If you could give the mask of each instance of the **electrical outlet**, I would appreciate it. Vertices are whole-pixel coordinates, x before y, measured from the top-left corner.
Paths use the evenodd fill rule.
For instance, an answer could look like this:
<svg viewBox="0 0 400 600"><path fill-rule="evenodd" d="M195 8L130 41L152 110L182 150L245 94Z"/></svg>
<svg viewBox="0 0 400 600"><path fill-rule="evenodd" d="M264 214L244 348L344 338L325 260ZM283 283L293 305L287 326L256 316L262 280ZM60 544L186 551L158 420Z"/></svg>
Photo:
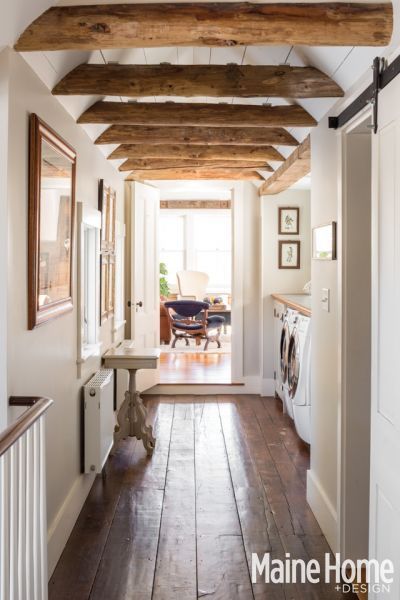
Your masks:
<svg viewBox="0 0 400 600"><path fill-rule="evenodd" d="M330 312L330 289L328 288L322 288L321 299L321 308L327 312Z"/></svg>

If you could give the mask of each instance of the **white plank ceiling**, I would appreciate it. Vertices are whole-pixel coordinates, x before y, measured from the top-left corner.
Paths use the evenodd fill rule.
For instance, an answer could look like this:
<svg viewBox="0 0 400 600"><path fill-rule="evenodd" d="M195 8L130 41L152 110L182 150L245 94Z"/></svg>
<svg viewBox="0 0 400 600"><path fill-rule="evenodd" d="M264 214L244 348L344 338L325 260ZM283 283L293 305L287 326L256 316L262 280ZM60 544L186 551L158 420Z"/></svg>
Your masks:
<svg viewBox="0 0 400 600"><path fill-rule="evenodd" d="M46 85L50 89L75 66L85 62L105 64L109 62L116 62L128 64L159 64L163 62L174 64L226 64L231 63L255 65L272 64L289 64L293 66L314 66L322 70L333 79L346 91L361 77L365 75L374 57L386 50L381 48L264 46L227 48L194 48L180 47L104 50L92 52L66 51L23 53L24 58ZM118 3L118 0L109 0L105 2L97 0L52 2L48 0L14 0L12 7L8 7L13 26L8 29L7 35L0 28L0 48L3 43L13 43L25 26L51 5L60 5ZM197 97L199 98L161 97L142 97L139 101L163 102L167 100L178 102L205 102L210 103L225 102L239 104L261 104L270 102L275 105L290 103L294 100L261 98L248 99L231 97L217 98ZM89 96L83 97L67 96L57 98L69 113L76 119L88 107L101 97ZM338 99L306 99L297 101L315 118L319 121L335 103ZM93 141L107 126L82 125ZM301 142L308 134L310 130L303 128L291 128L291 133ZM100 146L100 151L107 156L116 146ZM285 156L291 153L291 148L279 147L280 152ZM114 161L116 169L122 161ZM7 18L6 14L6 19L2 19L2 28ZM120 98L121 103L128 98ZM12 34L13 39L6 40Z"/></svg>

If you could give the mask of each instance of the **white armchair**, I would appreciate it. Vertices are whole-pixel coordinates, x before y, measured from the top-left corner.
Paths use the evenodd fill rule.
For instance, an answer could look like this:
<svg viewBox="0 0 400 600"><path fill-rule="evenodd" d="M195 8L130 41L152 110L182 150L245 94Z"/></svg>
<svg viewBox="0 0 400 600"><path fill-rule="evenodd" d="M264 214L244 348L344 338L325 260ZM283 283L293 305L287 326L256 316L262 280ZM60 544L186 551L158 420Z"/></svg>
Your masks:
<svg viewBox="0 0 400 600"><path fill-rule="evenodd" d="M179 299L186 299L190 300L203 301L206 295L206 291L209 280L209 277L206 273L197 271L181 271L177 273L179 293Z"/></svg>

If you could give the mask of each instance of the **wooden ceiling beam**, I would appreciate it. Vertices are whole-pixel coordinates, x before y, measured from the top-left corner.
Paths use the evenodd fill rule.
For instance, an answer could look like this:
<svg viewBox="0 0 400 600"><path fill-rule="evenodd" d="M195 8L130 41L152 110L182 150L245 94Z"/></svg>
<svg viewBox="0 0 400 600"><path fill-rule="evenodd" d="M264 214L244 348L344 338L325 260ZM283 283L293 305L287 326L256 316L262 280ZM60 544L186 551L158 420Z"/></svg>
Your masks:
<svg viewBox="0 0 400 600"><path fill-rule="evenodd" d="M112 125L96 139L95 144L164 144L215 145L258 145L263 146L278 145L297 146L298 142L288 131L282 128L249 128L217 127L213 128L191 127L126 126L120 125Z"/></svg>
<svg viewBox="0 0 400 600"><path fill-rule="evenodd" d="M271 166L264 161L222 160L206 160L202 161L189 159L166 159L152 158L150 159L129 159L122 164L119 168L120 172L136 170L141 170L189 168L213 168L222 169L227 168L252 169L250 170L258 169L269 172L274 172Z"/></svg>
<svg viewBox="0 0 400 600"><path fill-rule="evenodd" d="M258 172L247 169L246 170L234 169L156 169L152 170L133 170L126 180L188 180L205 179L212 180L216 179L221 180L253 180L264 181L264 178Z"/></svg>
<svg viewBox="0 0 400 600"><path fill-rule="evenodd" d="M106 124L176 126L228 127L232 126L251 127L312 127L317 124L316 120L299 105L273 106L241 105L230 104L176 103L172 102L160 103L147 103L141 102L127 103L98 101L81 115L77 122L81 124Z"/></svg>
<svg viewBox="0 0 400 600"><path fill-rule="evenodd" d="M311 151L310 136L308 136L296 149L288 158L265 182L259 189L259 195L271 195L279 193L287 189L305 176L309 174L311 170Z"/></svg>
<svg viewBox="0 0 400 600"><path fill-rule="evenodd" d="M167 159L220 160L224 159L231 160L254 161L285 161L285 157L272 146L250 146L216 145L212 146L204 145L145 144L122 144L115 149L108 157L110 159L149 159L154 158Z"/></svg>
<svg viewBox="0 0 400 600"><path fill-rule="evenodd" d="M198 96L219 97L273 97L296 98L340 97L344 95L343 90L329 77L314 67L293 67L289 65L201 65L173 65L167 64L149 65L93 64L83 64L70 71L52 90L53 95L92 95L134 97L159 96L175 96L194 97Z"/></svg>
<svg viewBox="0 0 400 600"><path fill-rule="evenodd" d="M385 46L390 42L393 28L393 11L391 3L360 3L336 2L309 4L303 3L282 3L254 4L250 3L110 4L52 7L35 20L21 35L15 46L17 51L76 50L87 50L144 47L187 46L233 47L239 45L379 46Z"/></svg>

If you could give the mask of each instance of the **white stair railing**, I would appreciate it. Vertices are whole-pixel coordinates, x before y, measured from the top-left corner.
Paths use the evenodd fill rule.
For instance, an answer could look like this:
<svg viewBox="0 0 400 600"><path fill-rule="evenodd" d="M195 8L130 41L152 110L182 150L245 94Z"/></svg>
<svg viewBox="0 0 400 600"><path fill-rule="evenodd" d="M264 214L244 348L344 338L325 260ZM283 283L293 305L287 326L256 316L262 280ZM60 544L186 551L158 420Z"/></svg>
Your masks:
<svg viewBox="0 0 400 600"><path fill-rule="evenodd" d="M44 426L45 414L53 401L45 398L19 397L11 397L9 405L29 407L17 421L0 434L0 600L47 600L47 533L45 471L45 437Z"/></svg>

